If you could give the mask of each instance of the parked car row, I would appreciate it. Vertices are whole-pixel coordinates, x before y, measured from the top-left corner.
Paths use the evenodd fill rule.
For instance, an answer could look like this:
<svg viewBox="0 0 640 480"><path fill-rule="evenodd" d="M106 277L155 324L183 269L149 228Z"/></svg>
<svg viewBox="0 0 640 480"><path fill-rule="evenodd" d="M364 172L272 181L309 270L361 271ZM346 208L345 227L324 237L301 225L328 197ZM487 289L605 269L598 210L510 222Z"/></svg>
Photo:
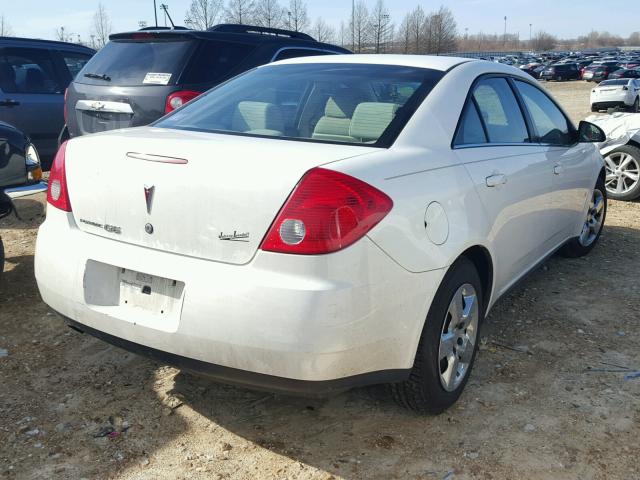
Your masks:
<svg viewBox="0 0 640 480"><path fill-rule="evenodd" d="M520 68L535 78L546 80L554 80L558 81L582 79L588 81L600 82L610 78L640 78L640 52L629 52L631 53L613 56L608 53L597 55L588 55L572 54L560 57L558 55L531 57L522 58Z"/></svg>
<svg viewBox="0 0 640 480"><path fill-rule="evenodd" d="M28 135L40 154L44 166L47 170L58 148L58 137L65 123L64 114L64 92L71 81L84 66L95 52L89 48L71 43L8 37L0 37L0 120L14 126Z"/></svg>

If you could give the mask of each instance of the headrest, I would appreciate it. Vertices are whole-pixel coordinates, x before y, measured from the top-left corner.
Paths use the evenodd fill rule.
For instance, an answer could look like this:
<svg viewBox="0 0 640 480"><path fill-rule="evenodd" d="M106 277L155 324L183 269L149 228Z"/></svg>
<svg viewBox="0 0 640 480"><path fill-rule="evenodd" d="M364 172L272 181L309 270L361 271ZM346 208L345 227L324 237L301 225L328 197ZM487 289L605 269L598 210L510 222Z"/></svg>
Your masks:
<svg viewBox="0 0 640 480"><path fill-rule="evenodd" d="M398 104L390 103L365 102L358 105L354 112L350 127L350 136L360 139L364 142L373 141L377 141L382 134L386 129L394 118L399 106Z"/></svg>
<svg viewBox="0 0 640 480"><path fill-rule="evenodd" d="M325 115L334 118L351 118L358 103L357 100L347 95L331 95L326 104L325 109Z"/></svg>

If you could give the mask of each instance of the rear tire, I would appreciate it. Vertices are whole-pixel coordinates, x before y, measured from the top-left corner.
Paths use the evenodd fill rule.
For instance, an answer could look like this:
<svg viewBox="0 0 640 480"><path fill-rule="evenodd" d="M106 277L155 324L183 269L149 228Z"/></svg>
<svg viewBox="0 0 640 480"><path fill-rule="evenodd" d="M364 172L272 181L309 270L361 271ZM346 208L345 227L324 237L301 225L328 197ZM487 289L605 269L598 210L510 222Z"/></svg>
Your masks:
<svg viewBox="0 0 640 480"><path fill-rule="evenodd" d="M1 237L0 239L0 279L1 279L3 274L5 261L5 256L3 243Z"/></svg>
<svg viewBox="0 0 640 480"><path fill-rule="evenodd" d="M592 105L591 108L591 112L599 112L599 109L595 106Z"/></svg>
<svg viewBox="0 0 640 480"><path fill-rule="evenodd" d="M633 104L629 109L630 112L635 113L640 113L640 96L638 96Z"/></svg>
<svg viewBox="0 0 640 480"><path fill-rule="evenodd" d="M439 414L455 403L461 394L469 378L475 358L480 337L480 330L485 310L482 286L477 270L471 261L462 256L447 272L435 296L428 313L416 354L413 367L408 380L390 385L392 396L402 406L420 413ZM468 312L458 316L451 312Z"/></svg>
<svg viewBox="0 0 640 480"><path fill-rule="evenodd" d="M580 235L570 240L560 249L559 254L567 258L578 258L586 255L594 248L598 241L604 227L607 209L607 191L604 184L604 180L600 177L597 182L594 188L589 208L584 222L582 231Z"/></svg>

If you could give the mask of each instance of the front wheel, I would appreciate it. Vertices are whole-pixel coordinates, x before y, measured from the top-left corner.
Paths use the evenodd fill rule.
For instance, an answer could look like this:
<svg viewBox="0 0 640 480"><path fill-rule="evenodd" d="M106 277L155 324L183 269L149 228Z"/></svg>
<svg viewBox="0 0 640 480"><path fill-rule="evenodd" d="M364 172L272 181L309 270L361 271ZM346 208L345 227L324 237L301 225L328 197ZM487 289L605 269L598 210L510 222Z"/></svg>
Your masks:
<svg viewBox="0 0 640 480"><path fill-rule="evenodd" d="M632 145L623 145L610 152L604 157L606 172L606 178L605 185L608 197L616 200L629 201L634 199L640 197L640 149Z"/></svg>
<svg viewBox="0 0 640 480"><path fill-rule="evenodd" d="M592 197L589 204L580 234L566 243L560 251L560 255L570 258L577 258L587 255L595 246L602 232L606 218L607 206L607 192L604 186L604 182L600 177L592 193Z"/></svg>
<svg viewBox="0 0 640 480"><path fill-rule="evenodd" d="M479 331L484 315L484 307L481 282L477 271L472 262L465 258L460 258L447 272L437 292L429 310L420 340L413 367L408 380L391 385L391 392L397 402L403 406L421 413L439 414L455 403L461 394L468 380L476 355L479 337Z"/></svg>

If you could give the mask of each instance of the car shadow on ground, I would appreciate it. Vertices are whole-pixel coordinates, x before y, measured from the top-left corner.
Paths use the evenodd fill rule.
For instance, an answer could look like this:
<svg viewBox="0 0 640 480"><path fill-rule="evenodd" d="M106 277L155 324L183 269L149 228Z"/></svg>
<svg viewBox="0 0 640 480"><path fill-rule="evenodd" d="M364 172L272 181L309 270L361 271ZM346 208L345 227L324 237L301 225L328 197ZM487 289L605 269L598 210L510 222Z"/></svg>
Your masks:
<svg viewBox="0 0 640 480"><path fill-rule="evenodd" d="M492 386L496 373L485 353L481 352L470 381L458 404L440 416L422 416L397 406L382 386L357 389L326 399L307 399L256 392L216 383L183 371L175 376L172 394L179 396L195 411L238 436L281 455L339 476L356 479L375 465L376 476L384 479L386 470L393 477L402 461L398 448L406 441L403 433L423 429L424 437L420 454L425 456L425 465L431 465L429 448L433 437L446 429L449 433L438 441L440 446L454 450L468 448L485 435L481 431L470 435L466 425L455 417L474 415L473 411L481 407L475 402L480 398L492 397ZM563 286L585 282L585 273L599 277L611 262L611 245L640 246L640 231L627 227L607 227L600 244L590 255L582 259L565 259L555 255L499 302L484 327L483 336L490 336L513 321L513 312L529 289L536 291L550 288L555 295ZM519 345L525 335L516 331L507 340L513 345ZM563 318L564 328L573 330L582 324L572 323L572 318ZM540 352L537 359L524 355L524 362L542 362L545 352ZM486 417L484 421L502 422L497 412ZM545 307L540 305L540 328L549 329L542 317ZM540 392L543 397L554 395L551 386L544 386L550 391ZM640 260L636 260L628 268L637 268ZM603 284L595 290L613 288ZM509 409L510 402L505 398L504 408ZM538 333L544 340L546 334L542 331ZM467 444L455 440L466 438ZM402 449L407 454L406 442Z"/></svg>

